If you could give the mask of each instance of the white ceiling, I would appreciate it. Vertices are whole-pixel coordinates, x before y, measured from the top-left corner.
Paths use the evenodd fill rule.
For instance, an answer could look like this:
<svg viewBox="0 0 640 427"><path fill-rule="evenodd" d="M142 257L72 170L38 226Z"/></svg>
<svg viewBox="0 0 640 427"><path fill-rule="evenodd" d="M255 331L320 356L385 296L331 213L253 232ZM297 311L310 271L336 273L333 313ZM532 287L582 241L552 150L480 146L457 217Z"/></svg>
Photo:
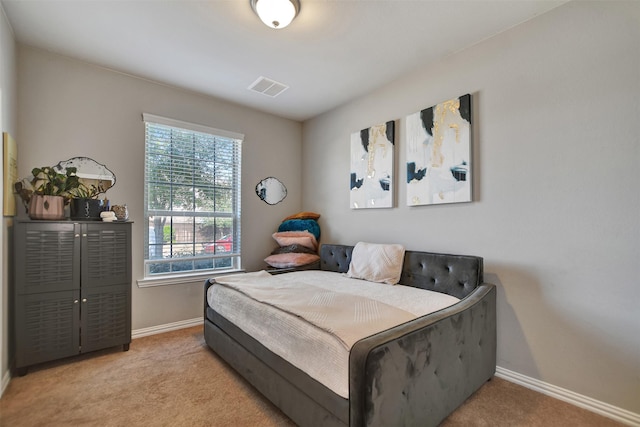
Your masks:
<svg viewBox="0 0 640 427"><path fill-rule="evenodd" d="M18 42L47 50L122 72L225 99L284 117L301 121L310 118L364 94L417 68L475 44L560 5L567 1L535 0L486 1L481 0L301 0L301 12L289 27L277 31L266 27L252 11L249 0L170 1L156 0L1 0ZM260 75L289 86L282 94L273 98L247 89Z"/></svg>

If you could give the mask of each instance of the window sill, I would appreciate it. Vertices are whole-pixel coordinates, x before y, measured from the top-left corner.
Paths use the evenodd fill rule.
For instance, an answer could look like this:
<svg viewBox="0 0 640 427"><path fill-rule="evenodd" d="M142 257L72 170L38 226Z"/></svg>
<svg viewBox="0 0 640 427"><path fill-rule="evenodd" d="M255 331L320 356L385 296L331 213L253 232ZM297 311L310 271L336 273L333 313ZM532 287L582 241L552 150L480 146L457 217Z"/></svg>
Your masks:
<svg viewBox="0 0 640 427"><path fill-rule="evenodd" d="M201 273L180 274L164 275L157 277L148 277L137 280L137 286L141 288L174 285L201 283L210 278L225 275L246 272L242 269L232 269L214 272L210 271Z"/></svg>

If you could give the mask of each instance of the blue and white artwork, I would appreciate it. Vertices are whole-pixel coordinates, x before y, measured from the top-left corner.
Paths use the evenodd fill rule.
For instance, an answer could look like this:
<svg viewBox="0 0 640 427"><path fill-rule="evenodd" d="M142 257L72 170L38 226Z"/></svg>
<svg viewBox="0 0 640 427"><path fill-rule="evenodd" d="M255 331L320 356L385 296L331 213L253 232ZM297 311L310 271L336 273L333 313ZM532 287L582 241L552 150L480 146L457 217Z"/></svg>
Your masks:
<svg viewBox="0 0 640 427"><path fill-rule="evenodd" d="M406 131L407 205L411 206L449 203L468 202L472 200L471 125L471 95L467 94L457 98L449 100L407 116L406 121Z"/></svg>
<svg viewBox="0 0 640 427"><path fill-rule="evenodd" d="M395 121L390 121L351 134L350 197L350 205L352 209L375 208L388 208L393 207L393 193L394 187L393 178Z"/></svg>

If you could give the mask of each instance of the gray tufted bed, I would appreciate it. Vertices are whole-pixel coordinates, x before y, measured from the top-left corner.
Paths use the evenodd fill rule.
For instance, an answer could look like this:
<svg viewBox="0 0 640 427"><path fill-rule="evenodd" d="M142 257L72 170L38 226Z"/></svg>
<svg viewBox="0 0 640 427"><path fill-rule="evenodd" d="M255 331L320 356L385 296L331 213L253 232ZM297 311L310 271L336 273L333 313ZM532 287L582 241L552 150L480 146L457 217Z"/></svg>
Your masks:
<svg viewBox="0 0 640 427"><path fill-rule="evenodd" d="M213 350L296 423L302 426L436 426L488 380L492 378L496 365L496 288L483 282L483 261L481 257L406 251L399 284L455 296L461 300L448 307L361 339L352 346L348 356L348 398L343 397L268 348L211 307L207 301L207 291L216 282L212 279L205 282L205 311L204 327L205 341ZM320 270L341 273L348 272L353 246L324 244L320 250Z"/></svg>

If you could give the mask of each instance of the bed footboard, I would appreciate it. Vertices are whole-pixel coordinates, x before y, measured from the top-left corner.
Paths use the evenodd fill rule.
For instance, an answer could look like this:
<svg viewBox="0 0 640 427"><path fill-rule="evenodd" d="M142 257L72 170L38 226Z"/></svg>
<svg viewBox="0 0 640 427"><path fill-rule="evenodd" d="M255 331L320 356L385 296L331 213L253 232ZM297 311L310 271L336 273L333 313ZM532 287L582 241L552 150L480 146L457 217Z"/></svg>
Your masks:
<svg viewBox="0 0 640 427"><path fill-rule="evenodd" d="M364 339L355 344L350 354L350 426L374 426L407 425L436 426L495 374L496 359L496 290L494 285L483 284L458 304Z"/></svg>

